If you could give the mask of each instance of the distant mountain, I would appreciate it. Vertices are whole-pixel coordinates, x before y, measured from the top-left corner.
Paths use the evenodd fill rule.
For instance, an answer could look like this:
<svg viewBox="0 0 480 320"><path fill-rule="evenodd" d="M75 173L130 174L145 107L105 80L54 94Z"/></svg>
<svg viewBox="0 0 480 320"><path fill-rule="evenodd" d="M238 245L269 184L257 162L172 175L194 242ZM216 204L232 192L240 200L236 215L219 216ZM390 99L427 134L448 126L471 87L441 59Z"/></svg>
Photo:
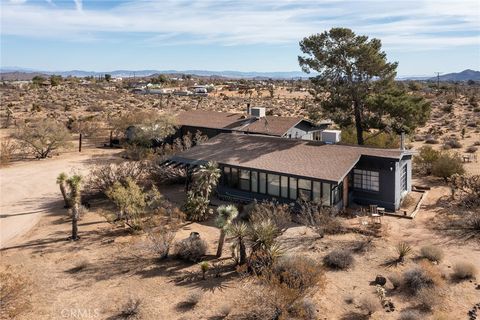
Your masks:
<svg viewBox="0 0 480 320"><path fill-rule="evenodd" d="M63 76L64 77L72 76L77 77L96 76L97 77L105 74L109 74L113 77L144 77L159 74L179 75L186 74L207 77L218 77L234 79L281 79L304 78L308 78L312 76L299 71L275 72L251 72L229 71L188 70L183 71L173 70L119 70L99 72L95 71L72 70L68 71L45 71L12 67L2 67L0 71L2 75L8 73L40 73L50 75L54 74Z"/></svg>
<svg viewBox="0 0 480 320"><path fill-rule="evenodd" d="M467 69L463 71L458 73L447 73L449 74L440 75L440 81L466 81L471 80L476 81L480 81L480 71L470 70L472 69ZM433 77L428 80L437 80L437 77Z"/></svg>

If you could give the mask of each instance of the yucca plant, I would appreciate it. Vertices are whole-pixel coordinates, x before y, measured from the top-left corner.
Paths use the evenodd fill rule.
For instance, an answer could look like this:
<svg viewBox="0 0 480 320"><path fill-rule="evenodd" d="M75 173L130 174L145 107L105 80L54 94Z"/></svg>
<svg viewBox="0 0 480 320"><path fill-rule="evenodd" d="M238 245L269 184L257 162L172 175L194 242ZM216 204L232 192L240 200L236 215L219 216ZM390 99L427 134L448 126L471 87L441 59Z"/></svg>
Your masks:
<svg viewBox="0 0 480 320"><path fill-rule="evenodd" d="M404 258L412 253L412 248L408 243L404 242L400 242L400 243L396 245L396 251L398 255L398 261L404 261Z"/></svg>
<svg viewBox="0 0 480 320"><path fill-rule="evenodd" d="M65 208L70 208L71 206L70 200L66 190L67 188L66 183L68 176L63 172L58 175L56 182L59 186L65 203Z"/></svg>
<svg viewBox="0 0 480 320"><path fill-rule="evenodd" d="M206 261L204 261L199 264L202 274L202 279L204 280L206 279L205 277L206 273L210 268L210 264Z"/></svg>
<svg viewBox="0 0 480 320"><path fill-rule="evenodd" d="M267 250L274 244L275 238L279 235L279 231L275 224L269 219L262 221L253 223L250 228L249 233L250 238L253 243L252 246L252 250L255 251L261 249Z"/></svg>
<svg viewBox="0 0 480 320"><path fill-rule="evenodd" d="M245 238L247 237L248 233L248 226L243 222L235 222L237 223L232 223L227 230L227 234L231 236L235 239L236 243L235 244L235 248L238 250L239 254L239 258L238 263L241 265L245 264L246 260L246 253Z"/></svg>
<svg viewBox="0 0 480 320"><path fill-rule="evenodd" d="M238 213L238 209L233 205L222 205L217 208L217 217L215 221L216 226L220 229L220 236L218 244L217 252L216 256L221 257L225 240L226 233L226 229L230 226L233 220L237 217Z"/></svg>

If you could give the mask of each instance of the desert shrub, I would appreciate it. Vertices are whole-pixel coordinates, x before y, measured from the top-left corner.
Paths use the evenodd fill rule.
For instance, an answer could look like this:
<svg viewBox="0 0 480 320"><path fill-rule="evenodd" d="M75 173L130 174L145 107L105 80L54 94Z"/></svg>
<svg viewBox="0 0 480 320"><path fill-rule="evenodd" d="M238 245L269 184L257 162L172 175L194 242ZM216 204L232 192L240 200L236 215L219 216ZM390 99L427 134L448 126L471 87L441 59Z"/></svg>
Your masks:
<svg viewBox="0 0 480 320"><path fill-rule="evenodd" d="M430 175L432 171L433 164L436 162L440 155L440 152L436 150L429 146L423 146L419 151L418 155L414 157L414 168L417 173L423 175Z"/></svg>
<svg viewBox="0 0 480 320"><path fill-rule="evenodd" d="M431 136L430 136L426 138L425 141L426 144L438 144L439 142L438 140Z"/></svg>
<svg viewBox="0 0 480 320"><path fill-rule="evenodd" d="M134 144L126 144L122 147L124 147L124 154L125 158L130 160L137 161L150 160L154 157L154 153L152 148L148 147L146 147Z"/></svg>
<svg viewBox="0 0 480 320"><path fill-rule="evenodd" d="M8 267L0 271L0 319L16 318L31 308L29 297L30 299L30 288L29 283L25 277L17 272L19 270Z"/></svg>
<svg viewBox="0 0 480 320"><path fill-rule="evenodd" d="M307 298L303 298L303 299L295 303L289 308L288 312L291 317L295 319L311 320L315 320L318 318L317 315L317 308L315 304L312 300Z"/></svg>
<svg viewBox="0 0 480 320"><path fill-rule="evenodd" d="M474 146L469 146L466 150L467 153L473 153L477 152L478 148Z"/></svg>
<svg viewBox="0 0 480 320"><path fill-rule="evenodd" d="M461 148L462 146L462 145L458 140L454 139L449 139L444 142L444 147L448 146L449 147L455 149Z"/></svg>
<svg viewBox="0 0 480 320"><path fill-rule="evenodd" d="M195 262L199 261L206 253L207 249L207 244L205 240L201 239L197 233L193 233L187 238L177 242L174 247L177 257L184 260Z"/></svg>
<svg viewBox="0 0 480 320"><path fill-rule="evenodd" d="M437 289L431 288L426 287L419 290L416 295L416 301L420 309L426 311L431 311L437 306L441 303L441 297Z"/></svg>
<svg viewBox="0 0 480 320"><path fill-rule="evenodd" d="M474 232L478 235L480 235L480 212L473 212L471 213L466 215L463 219L462 223L465 229L470 230L468 231ZM477 199L477 203L479 201L478 197Z"/></svg>
<svg viewBox="0 0 480 320"><path fill-rule="evenodd" d="M70 141L71 137L70 133L63 124L48 118L18 128L14 135L14 136L24 148L24 150L28 151L33 154L37 158L46 158L59 149L67 147L71 145Z"/></svg>
<svg viewBox="0 0 480 320"><path fill-rule="evenodd" d="M465 172L461 158L458 154L443 152L445 153L441 153L437 160L433 163L432 170L432 175L443 178L447 183L448 178L455 174L463 175Z"/></svg>
<svg viewBox="0 0 480 320"><path fill-rule="evenodd" d="M244 208L248 215L249 220L252 224L259 223L263 221L270 220L276 227L279 231L283 231L288 225L292 219L291 216L291 209L289 205L280 203L275 201L270 201L256 202L256 201Z"/></svg>
<svg viewBox="0 0 480 320"><path fill-rule="evenodd" d="M18 144L11 139L9 138L3 138L0 142L0 165L6 165L10 163L13 157L18 150Z"/></svg>
<svg viewBox="0 0 480 320"><path fill-rule="evenodd" d="M338 269L343 270L348 268L353 264L354 260L352 254L349 250L339 249L335 249L329 253L324 257L323 261L325 265L332 269Z"/></svg>
<svg viewBox="0 0 480 320"><path fill-rule="evenodd" d="M323 236L325 234L333 234L344 233L345 229L341 221L336 217L337 211L332 208L323 207L320 203L308 202L300 202L300 212L295 217L296 222L307 226L313 229L319 236Z"/></svg>
<svg viewBox="0 0 480 320"><path fill-rule="evenodd" d="M124 319L136 319L140 317L140 308L142 303L141 299L137 298L129 298L129 299L120 309L118 315L119 318Z"/></svg>
<svg viewBox="0 0 480 320"><path fill-rule="evenodd" d="M423 319L423 318L419 312L415 310L404 310L400 312L400 314L398 320L419 320Z"/></svg>
<svg viewBox="0 0 480 320"><path fill-rule="evenodd" d="M141 230L143 227L143 218L153 214L154 210L158 208L162 200L162 196L154 185L151 190L145 191L136 183L131 178L127 178L125 185L124 185L117 181L106 192L107 197L113 201L117 207L117 220L125 223L133 231Z"/></svg>
<svg viewBox="0 0 480 320"><path fill-rule="evenodd" d="M399 242L395 247L395 249L398 255L398 261L403 261L405 257L411 254L412 252L412 248L408 243L404 242Z"/></svg>
<svg viewBox="0 0 480 320"><path fill-rule="evenodd" d="M314 260L307 257L297 255L299 256L284 256L277 260L273 265L271 275L276 277L280 283L290 288L304 292L308 289L316 285L323 280L324 274L321 265Z"/></svg>
<svg viewBox="0 0 480 320"><path fill-rule="evenodd" d="M222 306L221 306L217 313L217 318L219 319L223 319L227 318L229 314L230 314L232 309L231 305L224 305Z"/></svg>
<svg viewBox="0 0 480 320"><path fill-rule="evenodd" d="M372 237L367 237L367 238L354 242L352 246L352 252L357 253L363 253L368 251L374 246L373 239Z"/></svg>
<svg viewBox="0 0 480 320"><path fill-rule="evenodd" d="M169 229L163 226L155 232L151 231L148 232L148 238L150 242L149 248L158 258L160 260L167 258L176 233L176 229Z"/></svg>
<svg viewBox="0 0 480 320"><path fill-rule="evenodd" d="M453 266L453 270L452 277L453 278L457 280L462 280L474 278L477 272L476 266L474 264L467 262L458 262Z"/></svg>
<svg viewBox="0 0 480 320"><path fill-rule="evenodd" d="M423 246L420 250L420 252L422 257L435 262L440 262L443 258L443 251L440 247L429 245L431 246Z"/></svg>
<svg viewBox="0 0 480 320"><path fill-rule="evenodd" d="M394 273L390 275L389 274L388 279L391 283L394 289L396 289L402 286L403 279L401 275L397 273Z"/></svg>
<svg viewBox="0 0 480 320"><path fill-rule="evenodd" d="M420 265L407 270L403 274L403 279L402 283L403 289L413 294L417 294L421 289L428 288L433 288L441 284L442 281L441 276L438 271L431 264L427 263L422 263Z"/></svg>
<svg viewBox="0 0 480 320"><path fill-rule="evenodd" d="M86 189L93 193L104 193L117 182L125 184L129 178L136 183L144 180L147 172L148 166L145 162L129 162L123 162L119 164L112 163L105 165L94 166L90 171L86 184Z"/></svg>
<svg viewBox="0 0 480 320"><path fill-rule="evenodd" d="M363 298L360 301L360 308L369 315L371 315L375 312L379 310L380 310L381 306L379 301L376 297L368 296Z"/></svg>
<svg viewBox="0 0 480 320"><path fill-rule="evenodd" d="M453 195L460 190L461 196L462 204L467 207L476 207L480 205L480 175L476 175L468 176L455 174L450 177L449 182ZM475 223L473 223L473 226L475 230Z"/></svg>
<svg viewBox="0 0 480 320"><path fill-rule="evenodd" d="M185 300L177 304L177 309L181 311L183 311L195 308L197 305L201 300L204 294L200 291L195 291L187 295L187 296Z"/></svg>

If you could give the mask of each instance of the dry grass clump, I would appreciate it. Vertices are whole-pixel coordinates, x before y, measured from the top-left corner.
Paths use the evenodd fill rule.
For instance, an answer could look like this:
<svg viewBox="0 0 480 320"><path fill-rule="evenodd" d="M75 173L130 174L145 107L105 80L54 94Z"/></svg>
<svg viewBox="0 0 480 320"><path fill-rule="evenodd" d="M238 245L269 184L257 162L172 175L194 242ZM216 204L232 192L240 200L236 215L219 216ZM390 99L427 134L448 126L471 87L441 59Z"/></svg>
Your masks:
<svg viewBox="0 0 480 320"><path fill-rule="evenodd" d="M371 296L367 296L367 297L362 298L360 302L360 307L363 311L367 313L368 316L372 315L375 312L381 309L380 301L376 298Z"/></svg>
<svg viewBox="0 0 480 320"><path fill-rule="evenodd" d="M118 315L119 318L124 319L136 319L140 318L141 305L142 301L141 299L137 298L129 298L129 299L120 309Z"/></svg>
<svg viewBox="0 0 480 320"><path fill-rule="evenodd" d="M458 262L453 266L453 270L452 277L453 278L457 280L464 280L474 278L477 272L477 269L475 265L471 263L467 262Z"/></svg>
<svg viewBox="0 0 480 320"><path fill-rule="evenodd" d="M323 280L324 274L320 264L311 258L303 256L284 256L277 260L273 265L271 273L278 280L279 284L286 286L289 288L304 292L308 289L318 284Z"/></svg>
<svg viewBox="0 0 480 320"><path fill-rule="evenodd" d="M388 279L391 283L393 287L393 289L397 289L397 288L401 287L403 280L402 276L398 273L394 273L387 277Z"/></svg>
<svg viewBox="0 0 480 320"><path fill-rule="evenodd" d="M30 288L29 283L24 276L19 274L18 271L14 270L9 267L0 271L0 318L3 319L16 318L31 307L29 302L30 294Z"/></svg>
<svg viewBox="0 0 480 320"><path fill-rule="evenodd" d="M443 250L439 247L431 245L427 246L425 246L420 249L421 256L433 262L439 262L443 259L444 253L443 255Z"/></svg>
<svg viewBox="0 0 480 320"><path fill-rule="evenodd" d="M398 320L419 320L423 319L423 318L419 312L415 310L405 310L400 313Z"/></svg>
<svg viewBox="0 0 480 320"><path fill-rule="evenodd" d="M343 270L348 268L354 263L354 259L352 254L350 250L340 249L335 249L326 255L323 260L325 265L332 269L336 269Z"/></svg>
<svg viewBox="0 0 480 320"><path fill-rule="evenodd" d="M442 278L438 270L433 267L430 263L426 262L422 262L417 266L407 270L403 274L403 278L401 286L404 290L408 292L417 295L423 288L432 289L442 284L443 282Z"/></svg>
<svg viewBox="0 0 480 320"><path fill-rule="evenodd" d="M439 293L435 288L423 288L418 291L416 295L416 299L417 307L422 310L425 311L429 312L435 309L435 307L439 305L442 301L442 297Z"/></svg>
<svg viewBox="0 0 480 320"><path fill-rule="evenodd" d="M403 208L407 208L415 204L415 198L409 194L407 194L402 200L401 205Z"/></svg>
<svg viewBox="0 0 480 320"><path fill-rule="evenodd" d="M187 238L182 240L175 243L174 250L177 257L184 260L195 262L199 261L206 253L208 247L206 241L202 239L196 235L191 235Z"/></svg>
<svg viewBox="0 0 480 320"><path fill-rule="evenodd" d="M195 308L201 300L204 294L200 291L194 291L187 296L185 300L182 301L177 304L176 309L179 311L185 311L190 310Z"/></svg>

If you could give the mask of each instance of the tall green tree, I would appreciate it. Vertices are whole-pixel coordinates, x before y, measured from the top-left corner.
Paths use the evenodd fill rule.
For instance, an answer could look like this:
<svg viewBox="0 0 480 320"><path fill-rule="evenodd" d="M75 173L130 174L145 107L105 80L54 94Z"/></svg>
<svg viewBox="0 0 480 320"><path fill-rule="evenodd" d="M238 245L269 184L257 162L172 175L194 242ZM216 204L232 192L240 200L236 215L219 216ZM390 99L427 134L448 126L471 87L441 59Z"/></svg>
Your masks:
<svg viewBox="0 0 480 320"><path fill-rule="evenodd" d="M220 229L220 236L217 249L216 257L221 257L225 240L226 234L227 229L231 226L233 220L237 217L238 213L238 209L233 205L222 205L217 208L217 217L215 221L216 226Z"/></svg>
<svg viewBox="0 0 480 320"><path fill-rule="evenodd" d="M311 79L316 100L320 102L321 112L343 127L355 125L358 144L364 145L364 132L370 129L378 129L385 130L394 122L394 128L406 123L411 126L415 123L409 120L405 121L406 112L400 114L396 111L402 107L395 103L408 101L410 109L423 110L423 104L418 105L415 101L404 98L404 93L391 99L384 99L384 101L393 102L379 108L380 97L373 101L368 100L391 89L396 75L397 62L391 63L387 61L386 53L381 50L381 41L375 38L370 39L366 36L356 35L352 30L345 28L332 28L331 30L304 38L300 43L300 48L304 55L298 57L299 64L304 72L315 71L319 74ZM413 118L422 118L418 116Z"/></svg>

